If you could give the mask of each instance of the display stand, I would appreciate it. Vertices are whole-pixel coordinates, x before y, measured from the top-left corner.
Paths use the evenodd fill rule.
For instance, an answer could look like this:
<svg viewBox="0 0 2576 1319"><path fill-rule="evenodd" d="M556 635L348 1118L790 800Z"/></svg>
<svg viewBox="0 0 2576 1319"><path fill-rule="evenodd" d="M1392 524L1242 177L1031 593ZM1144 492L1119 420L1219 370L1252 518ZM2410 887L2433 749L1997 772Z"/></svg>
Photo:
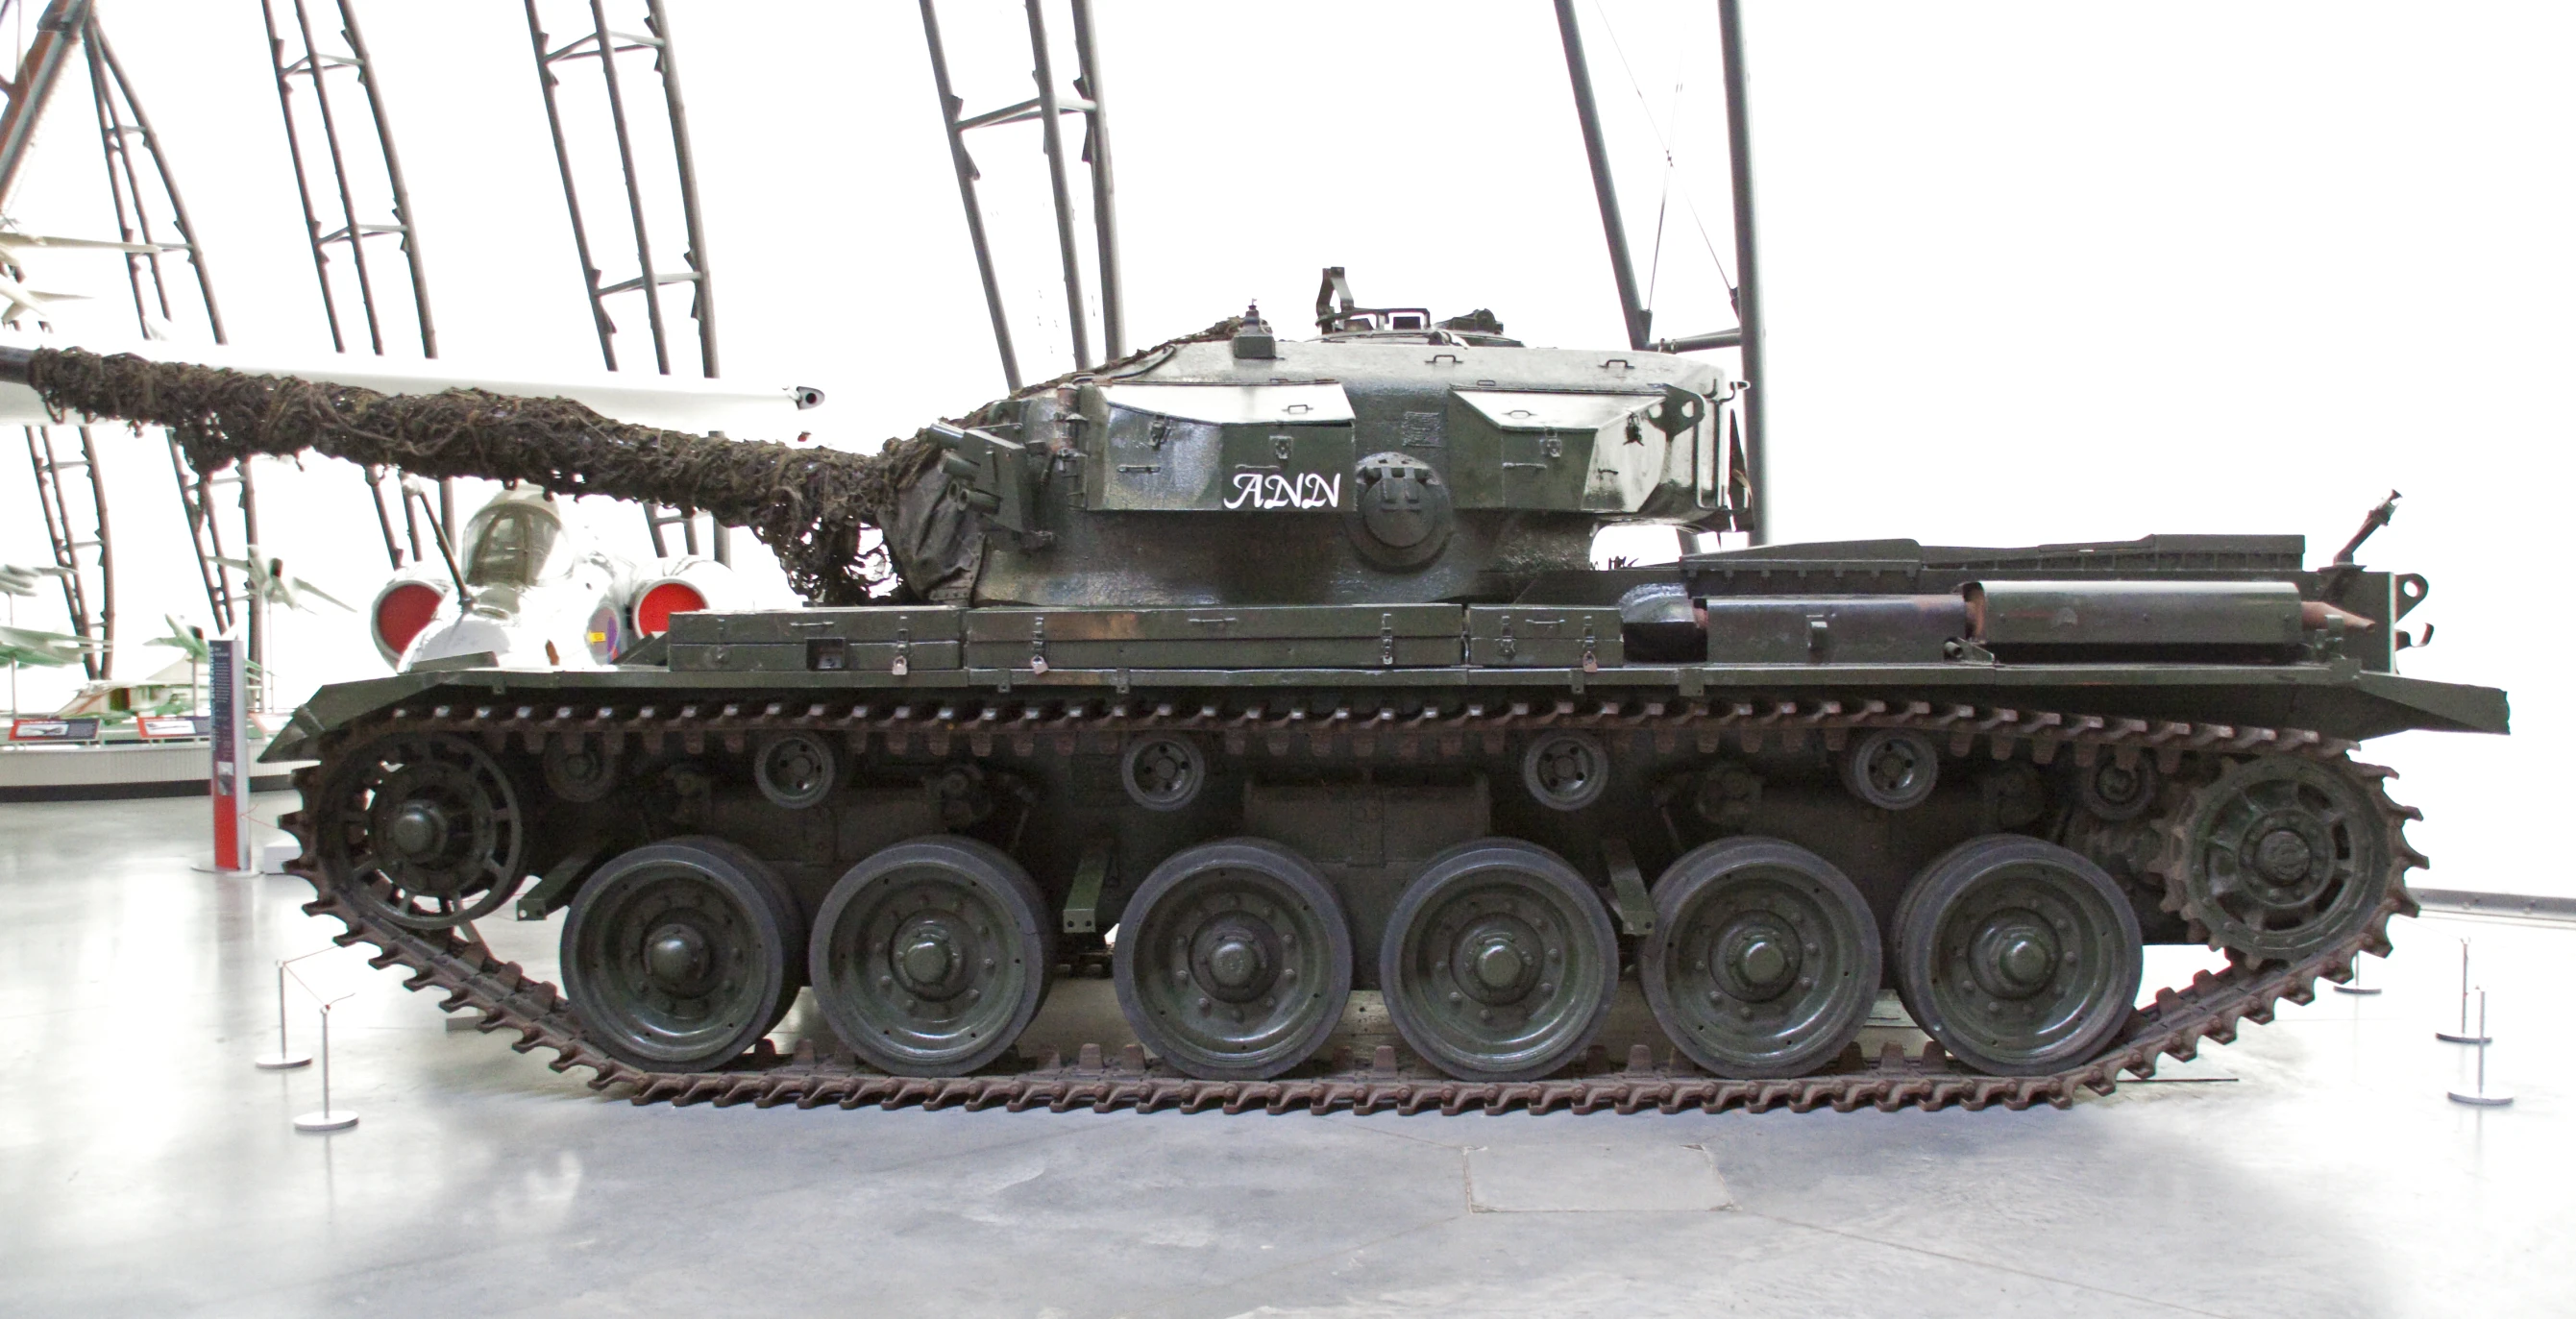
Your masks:
<svg viewBox="0 0 2576 1319"><path fill-rule="evenodd" d="M2461 959L2460 1023L2457 1031L2439 1030L2435 1032L2437 1039L2447 1042L2482 1046L2489 1043L2482 1020L2478 1030L2473 1034L2469 1028L2470 968L2469 964L2470 940L2463 937L2460 941Z"/></svg>
<svg viewBox="0 0 2576 1319"><path fill-rule="evenodd" d="M213 864L192 869L228 877L244 877L256 874L251 853L249 824L250 768L247 759L245 680L240 641L229 636L208 639L209 732L211 761L210 794L213 807Z"/></svg>
<svg viewBox="0 0 2576 1319"><path fill-rule="evenodd" d="M350 1129L358 1124L359 1118L353 1111L332 1108L330 1093L329 1025L332 1007L338 1000L328 1000L320 1005L320 1043L322 1095L322 1109L293 1118L294 1128L299 1132L324 1133Z"/></svg>
<svg viewBox="0 0 2576 1319"><path fill-rule="evenodd" d="M280 960L276 965L278 1016L278 1048L276 1054L254 1058L254 1067L263 1070L291 1070L311 1064L311 1055L290 1051L287 1032L286 995L287 968L290 962L315 955L324 949L295 958Z"/></svg>
<svg viewBox="0 0 2576 1319"><path fill-rule="evenodd" d="M284 1006L284 983L289 977L319 1004L319 1047L322 1105L319 1110L295 1116L293 1126L299 1132L324 1133L352 1129L360 1120L353 1111L334 1107L331 1100L330 1022L334 1005L355 995L353 990L325 999L293 967L295 963L337 950L336 944L277 962L280 1000L279 1051L275 1056L256 1059L254 1065L265 1070L281 1070L301 1067L313 1060L309 1056L290 1053L287 1048Z"/></svg>
<svg viewBox="0 0 2576 1319"><path fill-rule="evenodd" d="M2482 987L2478 992L2478 1012L2476 1085L2473 1091L2465 1092L2454 1090L2448 1092L2448 1099L2458 1103L2480 1107L2499 1107L2511 1105L2513 1098L2509 1093L2488 1090L2486 1076L2486 1053L2490 1040L2487 1028L2486 992Z"/></svg>

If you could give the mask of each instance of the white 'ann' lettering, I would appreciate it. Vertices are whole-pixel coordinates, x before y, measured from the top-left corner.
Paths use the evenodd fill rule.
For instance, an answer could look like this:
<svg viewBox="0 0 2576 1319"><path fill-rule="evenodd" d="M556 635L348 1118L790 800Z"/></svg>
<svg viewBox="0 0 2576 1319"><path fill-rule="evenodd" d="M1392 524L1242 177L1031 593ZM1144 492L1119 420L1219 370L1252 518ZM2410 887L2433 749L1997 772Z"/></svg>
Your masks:
<svg viewBox="0 0 2576 1319"><path fill-rule="evenodd" d="M1234 495L1223 504L1226 509L1250 508L1263 510L1335 508L1339 503L1341 475L1301 474L1293 478L1275 473L1239 472L1233 476Z"/></svg>

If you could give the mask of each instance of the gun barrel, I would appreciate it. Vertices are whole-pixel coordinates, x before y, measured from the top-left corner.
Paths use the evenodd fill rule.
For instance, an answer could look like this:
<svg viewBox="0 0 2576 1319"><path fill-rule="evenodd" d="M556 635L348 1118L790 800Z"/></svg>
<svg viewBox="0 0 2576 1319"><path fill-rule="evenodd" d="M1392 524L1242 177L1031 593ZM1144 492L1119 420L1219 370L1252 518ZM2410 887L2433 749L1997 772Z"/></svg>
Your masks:
<svg viewBox="0 0 2576 1319"><path fill-rule="evenodd" d="M857 540L863 527L886 525L902 488L935 461L936 447L920 439L892 441L874 454L727 438L616 421L571 398L523 397L465 388L394 395L356 386L121 354L104 356L77 349L0 347L0 380L26 385L56 415L84 415L168 428L198 472L216 471L252 456L314 453L429 478L472 477L533 485L559 495L600 495L708 512L725 524L747 527L778 555L794 588L826 604L866 600L868 584L858 572Z"/></svg>

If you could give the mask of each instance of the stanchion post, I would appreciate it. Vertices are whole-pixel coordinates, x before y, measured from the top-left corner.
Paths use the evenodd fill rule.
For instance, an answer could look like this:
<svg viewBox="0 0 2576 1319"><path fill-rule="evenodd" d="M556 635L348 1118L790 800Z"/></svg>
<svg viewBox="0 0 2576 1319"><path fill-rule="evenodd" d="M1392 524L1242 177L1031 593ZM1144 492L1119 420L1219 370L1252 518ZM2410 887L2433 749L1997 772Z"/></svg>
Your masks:
<svg viewBox="0 0 2576 1319"><path fill-rule="evenodd" d="M2366 986L2361 982L2362 954L2356 953L2353 962L2351 979L2346 982L2336 983L2331 987L2338 993L2360 996L2376 995L2382 992L2380 988L2375 986Z"/></svg>
<svg viewBox="0 0 2576 1319"><path fill-rule="evenodd" d="M2488 1032L2486 991L2481 987L2478 991L2478 1011L2476 1085L2474 1090L2466 1093L2456 1090L2448 1092L2448 1099L2462 1104L2481 1107L2499 1107L2511 1105L2513 1097L2507 1093L2488 1091L2486 1077L2486 1053L2491 1040Z"/></svg>
<svg viewBox="0 0 2576 1319"><path fill-rule="evenodd" d="M290 1052L287 1029L286 994L287 967L289 959L276 962L278 1029L278 1045L276 1053L254 1059L254 1066L261 1070L286 1070L304 1067L312 1062L310 1055Z"/></svg>
<svg viewBox="0 0 2576 1319"><path fill-rule="evenodd" d="M2468 1006L2470 991L2470 939L2461 938L2461 958L2460 1024L2457 1031L2435 1031L2437 1039L2453 1043L2483 1045L2488 1042L2483 1024L2474 1034L2469 1029Z"/></svg>
<svg viewBox="0 0 2576 1319"><path fill-rule="evenodd" d="M292 1122L298 1132L322 1133L349 1129L358 1124L358 1116L352 1112L332 1108L330 1094L330 1068L329 1025L332 1006L337 1000L323 1002L320 1007L320 1047L322 1094L322 1108L318 1111L297 1116Z"/></svg>

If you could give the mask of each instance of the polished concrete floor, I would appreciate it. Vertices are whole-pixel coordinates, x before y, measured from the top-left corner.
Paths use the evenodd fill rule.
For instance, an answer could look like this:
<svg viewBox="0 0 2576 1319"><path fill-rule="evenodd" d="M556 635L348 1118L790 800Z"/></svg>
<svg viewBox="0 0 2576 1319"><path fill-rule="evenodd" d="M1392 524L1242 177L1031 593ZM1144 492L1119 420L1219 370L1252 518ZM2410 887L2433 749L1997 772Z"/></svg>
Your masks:
<svg viewBox="0 0 2576 1319"><path fill-rule="evenodd" d="M341 1135L298 1135L290 1119L320 1106L316 1071L259 1073L250 1059L274 1046L274 960L327 946L327 929L297 911L299 880L194 874L206 808L187 802L0 806L0 1313L12 1315L659 1315L697 1312L1017 1316L1697 1315L2490 1316L2576 1314L2576 1059L2567 1012L2576 927L2428 919L2400 925L2398 957L2365 968L2380 997L2326 995L2164 1081L2057 1112L1392 1117L635 1108L600 1098L489 1037L448 1030L432 1003L342 949L298 966L334 1009L334 1101L362 1118ZM2429 1032L2455 1009L2460 937L2493 995L2492 1081L2520 1102L2484 1112L2446 1102L2469 1057ZM548 926L494 926L496 946L549 971ZM291 1029L309 1048L315 1015L299 989Z"/></svg>

